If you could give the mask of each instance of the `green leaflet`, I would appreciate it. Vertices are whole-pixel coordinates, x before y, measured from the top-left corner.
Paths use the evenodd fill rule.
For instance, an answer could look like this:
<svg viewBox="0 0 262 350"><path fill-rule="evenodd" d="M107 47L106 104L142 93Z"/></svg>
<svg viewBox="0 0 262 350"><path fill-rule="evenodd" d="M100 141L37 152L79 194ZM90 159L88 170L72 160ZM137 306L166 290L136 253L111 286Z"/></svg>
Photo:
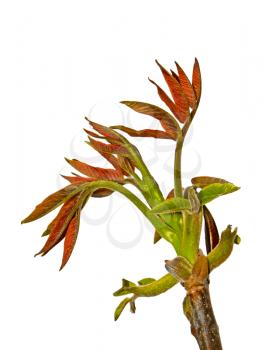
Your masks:
<svg viewBox="0 0 262 350"><path fill-rule="evenodd" d="M124 287L123 286L117 291L112 294L115 296L120 296L128 294L134 294L135 297L151 297L156 296L165 292L170 289L178 283L178 280L168 273L159 279L153 281L147 284L143 285Z"/></svg>
<svg viewBox="0 0 262 350"><path fill-rule="evenodd" d="M225 182L227 183L215 183L207 186L202 189L198 194L198 196L202 205L203 205L215 199L220 196L228 194L236 191L241 188L229 182Z"/></svg>
<svg viewBox="0 0 262 350"><path fill-rule="evenodd" d="M191 208L191 206L189 200L186 199L181 197L177 197L169 199L168 199L160 203L154 207L151 211L152 213L159 214L169 213L182 211L183 210L190 210Z"/></svg>
<svg viewBox="0 0 262 350"><path fill-rule="evenodd" d="M120 303L116 309L114 315L114 320L117 321L117 320L120 316L127 304L132 301L132 298L125 298L124 300L120 302Z"/></svg>
<svg viewBox="0 0 262 350"><path fill-rule="evenodd" d="M157 280L153 279L155 278L145 278L138 281L139 286L140 285L147 285Z"/></svg>

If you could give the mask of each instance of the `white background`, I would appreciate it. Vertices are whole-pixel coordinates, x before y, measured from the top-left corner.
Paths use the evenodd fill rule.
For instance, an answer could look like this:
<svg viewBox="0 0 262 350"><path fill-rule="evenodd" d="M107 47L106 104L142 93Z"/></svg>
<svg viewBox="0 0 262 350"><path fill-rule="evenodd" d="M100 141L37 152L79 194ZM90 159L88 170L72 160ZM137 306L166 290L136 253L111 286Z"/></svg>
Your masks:
<svg viewBox="0 0 262 350"><path fill-rule="evenodd" d="M148 76L163 84L159 71L154 62L155 57L167 67L173 67L176 59L190 76L195 55L199 59L202 71L203 83L202 101L184 152L183 164L185 171L193 175L211 175L225 178L241 186L241 190L210 205L221 231L229 223L238 227L242 242L240 246L236 246L230 260L211 275L211 289L213 303L225 349L261 349L261 236L261 113L262 87L261 12L258 1L56 1L1 1L1 62L0 66L1 104L2 204L0 267L0 330L0 347L5 350L26 349L126 349L196 349L197 345L191 336L188 323L182 312L183 289L178 287L161 296L137 301L137 312L134 316L126 310L116 324L113 320L114 309L120 300L112 296L112 292L119 288L123 277L135 281L145 277L159 277L165 273L163 259L175 257L171 247L163 241L154 246L152 229L144 222L139 221L136 210L117 194L110 199L93 200L87 204L75 250L68 264L62 272L58 272L62 253L62 244L43 258L32 257L43 245L41 234L53 215L22 227L18 224L40 200L66 183L58 178L59 173L69 174L71 170L62 157L77 157L99 166L98 160L84 143L85 135L82 128L87 126L83 116L88 115L97 121L109 125L125 122L139 129L150 126L151 118L129 113L117 103L122 99L140 100L161 105L154 88L147 80ZM165 193L172 185L172 143L165 141L135 141ZM129 248L123 249L112 243L111 234L118 243L126 243ZM130 241L139 236L142 228L140 240L131 247ZM189 184L188 175L183 182Z"/></svg>

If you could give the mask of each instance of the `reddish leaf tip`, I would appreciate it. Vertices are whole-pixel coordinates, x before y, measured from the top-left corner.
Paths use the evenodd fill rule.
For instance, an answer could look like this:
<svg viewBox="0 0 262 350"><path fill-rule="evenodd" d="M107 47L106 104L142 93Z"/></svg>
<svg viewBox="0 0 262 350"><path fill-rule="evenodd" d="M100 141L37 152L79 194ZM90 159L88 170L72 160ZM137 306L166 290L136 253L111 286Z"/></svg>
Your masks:
<svg viewBox="0 0 262 350"><path fill-rule="evenodd" d="M34 257L36 257L42 253L42 251L41 249L38 253L34 254Z"/></svg>

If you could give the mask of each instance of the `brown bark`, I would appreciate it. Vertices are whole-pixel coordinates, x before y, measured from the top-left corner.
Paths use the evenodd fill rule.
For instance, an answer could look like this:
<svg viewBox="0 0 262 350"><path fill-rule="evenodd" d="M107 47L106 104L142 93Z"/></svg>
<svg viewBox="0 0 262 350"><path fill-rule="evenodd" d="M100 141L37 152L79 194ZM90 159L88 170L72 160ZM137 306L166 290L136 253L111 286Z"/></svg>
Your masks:
<svg viewBox="0 0 262 350"><path fill-rule="evenodd" d="M184 285L187 291L187 295L184 301L184 310L185 314L189 320L191 325L191 331L193 335L196 339L198 343L200 350L222 350L222 346L219 333L219 329L216 321L211 302L209 290L209 282L208 278L202 283L197 284Z"/></svg>

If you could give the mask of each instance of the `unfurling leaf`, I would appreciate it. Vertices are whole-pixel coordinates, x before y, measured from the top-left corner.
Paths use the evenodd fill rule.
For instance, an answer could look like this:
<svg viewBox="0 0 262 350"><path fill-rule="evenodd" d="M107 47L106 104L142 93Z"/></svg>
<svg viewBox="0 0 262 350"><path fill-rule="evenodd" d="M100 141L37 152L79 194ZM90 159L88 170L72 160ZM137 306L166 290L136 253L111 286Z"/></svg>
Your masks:
<svg viewBox="0 0 262 350"><path fill-rule="evenodd" d="M211 184L218 183L225 183L229 182L223 179L214 177L206 176L198 176L200 177L195 177L191 179L192 184L196 187L201 188L203 188Z"/></svg>
<svg viewBox="0 0 262 350"><path fill-rule="evenodd" d="M126 306L130 301L131 303L132 298L127 298L122 301L121 302L116 309L114 315L114 320L117 321L117 320L120 316Z"/></svg>
<svg viewBox="0 0 262 350"><path fill-rule="evenodd" d="M208 255L212 249L213 250L216 247L219 242L219 233L214 219L211 213L205 205L203 207L203 211L205 226L205 237L206 249Z"/></svg>
<svg viewBox="0 0 262 350"><path fill-rule="evenodd" d="M146 285L151 283L157 280L153 279L155 278L145 278L138 281L139 286L140 285Z"/></svg>
<svg viewBox="0 0 262 350"><path fill-rule="evenodd" d="M176 118L182 123L184 123L187 119L189 115L189 105L188 101L178 80L171 74L156 60L156 62L160 69L169 88L171 94L176 104L177 110Z"/></svg>
<svg viewBox="0 0 262 350"><path fill-rule="evenodd" d="M112 129L117 129L125 132L129 135L133 137L150 137L164 139L174 139L175 141L176 137L175 136L166 132L159 130L145 129L141 130L137 130L127 127L120 125L114 125L116 126L111 126Z"/></svg>
<svg viewBox="0 0 262 350"><path fill-rule="evenodd" d="M171 198L164 201L160 203L153 208L152 208L151 212L157 214L161 214L177 212L184 210L190 210L191 208L191 206L189 200L181 197L177 197L175 198Z"/></svg>
<svg viewBox="0 0 262 350"><path fill-rule="evenodd" d="M74 185L70 185L50 195L45 199L40 204L36 206L32 213L21 222L23 225L23 223L27 223L38 219L42 217L55 209L68 199L76 194L81 191L81 187L79 186Z"/></svg>
<svg viewBox="0 0 262 350"><path fill-rule="evenodd" d="M216 183L209 185L205 187L200 191L198 195L201 203L203 205L223 195L225 195L236 191L241 187L238 187L231 183L227 182L225 183Z"/></svg>
<svg viewBox="0 0 262 350"><path fill-rule="evenodd" d="M151 116L156 119L160 121L161 124L164 129L168 134L172 135L172 136L175 140L177 136L177 131L179 130L179 126L176 121L174 117L166 111L159 107L151 104L142 102L134 101L121 101L121 103L127 106L137 112L143 114Z"/></svg>

